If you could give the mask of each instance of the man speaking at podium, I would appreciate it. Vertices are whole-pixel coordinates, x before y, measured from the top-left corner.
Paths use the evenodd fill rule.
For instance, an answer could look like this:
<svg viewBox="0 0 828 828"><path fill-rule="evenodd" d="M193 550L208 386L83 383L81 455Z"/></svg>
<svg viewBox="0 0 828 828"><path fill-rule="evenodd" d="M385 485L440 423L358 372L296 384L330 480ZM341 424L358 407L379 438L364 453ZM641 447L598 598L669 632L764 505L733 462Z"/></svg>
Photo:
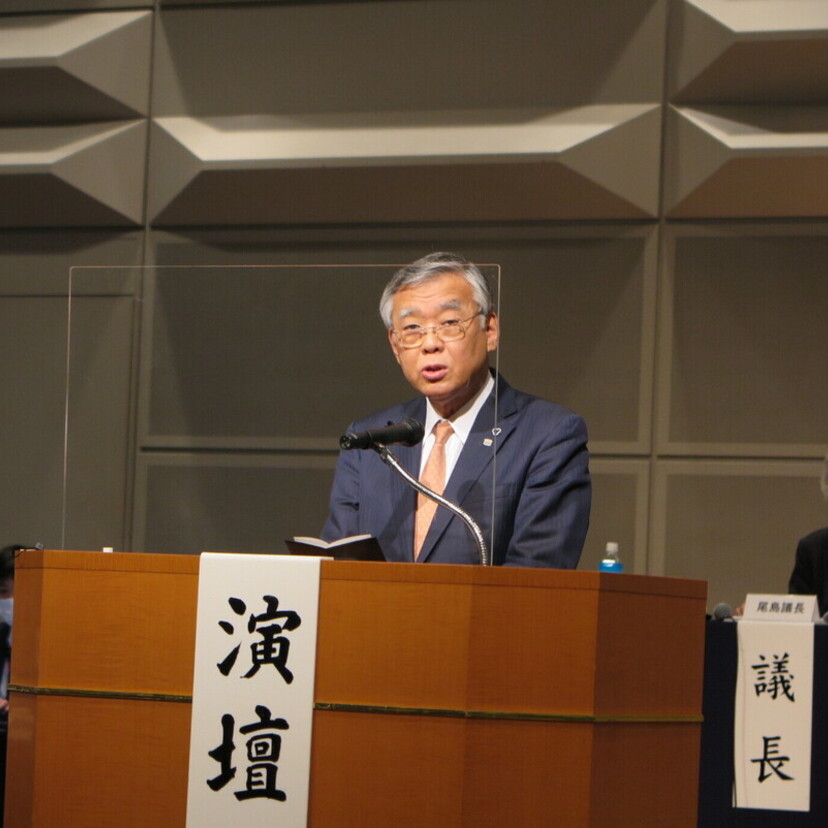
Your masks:
<svg viewBox="0 0 828 828"><path fill-rule="evenodd" d="M349 432L364 432L413 418L424 425L425 437L420 445L393 447L393 453L408 472L467 512L480 526L494 564L534 567L576 568L588 528L591 497L585 421L563 407L516 390L489 369L488 356L499 344L499 323L488 282L476 266L455 254L433 253L396 272L382 294L380 310L392 351L408 382L421 396L413 401L377 412L351 425ZM474 537L461 519L414 491L372 451L342 451L338 460L323 537L327 542L360 533L376 536L387 560L397 562L477 564L481 558Z"/></svg>

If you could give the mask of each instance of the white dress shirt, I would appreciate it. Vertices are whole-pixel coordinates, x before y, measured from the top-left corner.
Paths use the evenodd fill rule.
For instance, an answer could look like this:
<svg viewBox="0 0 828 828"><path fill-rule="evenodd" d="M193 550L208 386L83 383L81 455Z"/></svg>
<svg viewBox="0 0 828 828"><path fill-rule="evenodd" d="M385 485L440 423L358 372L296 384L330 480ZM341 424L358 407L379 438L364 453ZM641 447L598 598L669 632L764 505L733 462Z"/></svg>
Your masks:
<svg viewBox="0 0 828 828"><path fill-rule="evenodd" d="M447 483L478 415L485 402L494 389L494 379L489 372L486 381L478 393L449 420L452 425L453 433L446 444L446 475L445 479ZM435 439L433 431L434 426L443 418L438 415L428 399L424 426L425 434L422 451L420 467L421 476Z"/></svg>

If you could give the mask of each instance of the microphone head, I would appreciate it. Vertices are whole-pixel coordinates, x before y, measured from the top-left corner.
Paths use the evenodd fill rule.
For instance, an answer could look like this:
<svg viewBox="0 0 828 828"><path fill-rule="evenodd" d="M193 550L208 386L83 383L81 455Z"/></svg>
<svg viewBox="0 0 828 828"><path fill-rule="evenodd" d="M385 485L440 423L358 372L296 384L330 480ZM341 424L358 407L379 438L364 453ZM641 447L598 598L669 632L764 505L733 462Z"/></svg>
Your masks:
<svg viewBox="0 0 828 828"><path fill-rule="evenodd" d="M712 616L714 620L727 620L733 618L733 611L731 606L726 603L719 603L714 608L712 612Z"/></svg>
<svg viewBox="0 0 828 828"><path fill-rule="evenodd" d="M424 426L413 418L408 417L398 424L390 423L386 426L372 429L357 433L347 433L341 436L339 442L340 448L344 450L359 449L376 449L377 445L384 447L391 444L401 444L407 446L413 446L417 444L424 438Z"/></svg>
<svg viewBox="0 0 828 828"><path fill-rule="evenodd" d="M356 434L350 433L346 433L341 436L339 440L339 447L344 450L349 450L357 447L358 438Z"/></svg>
<svg viewBox="0 0 828 828"><path fill-rule="evenodd" d="M399 441L406 446L412 446L416 445L422 441L425 433L423 424L422 424L412 417L406 417L403 421L409 428L409 436L404 440Z"/></svg>

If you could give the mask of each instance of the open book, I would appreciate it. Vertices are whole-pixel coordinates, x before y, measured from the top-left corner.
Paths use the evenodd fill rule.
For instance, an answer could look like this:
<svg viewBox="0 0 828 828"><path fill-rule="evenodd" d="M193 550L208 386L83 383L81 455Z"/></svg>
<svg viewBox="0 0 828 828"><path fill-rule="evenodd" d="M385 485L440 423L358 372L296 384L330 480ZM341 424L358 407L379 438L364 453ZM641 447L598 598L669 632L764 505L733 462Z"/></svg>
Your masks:
<svg viewBox="0 0 828 828"><path fill-rule="evenodd" d="M348 537L329 542L313 537L294 537L284 541L290 554L299 555L317 555L330 556L337 560L378 561L385 561L384 556L376 538L369 534Z"/></svg>

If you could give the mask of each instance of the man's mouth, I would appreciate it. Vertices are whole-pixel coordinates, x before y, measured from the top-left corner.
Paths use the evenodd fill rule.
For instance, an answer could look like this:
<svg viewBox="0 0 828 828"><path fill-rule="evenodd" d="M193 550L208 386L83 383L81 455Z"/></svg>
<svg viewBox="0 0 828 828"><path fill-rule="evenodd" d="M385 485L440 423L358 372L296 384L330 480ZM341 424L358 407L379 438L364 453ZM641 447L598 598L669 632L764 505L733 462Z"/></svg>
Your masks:
<svg viewBox="0 0 828 828"><path fill-rule="evenodd" d="M436 382L442 380L446 375L449 369L444 365L435 364L431 365L427 365L421 369L421 374L428 382Z"/></svg>

